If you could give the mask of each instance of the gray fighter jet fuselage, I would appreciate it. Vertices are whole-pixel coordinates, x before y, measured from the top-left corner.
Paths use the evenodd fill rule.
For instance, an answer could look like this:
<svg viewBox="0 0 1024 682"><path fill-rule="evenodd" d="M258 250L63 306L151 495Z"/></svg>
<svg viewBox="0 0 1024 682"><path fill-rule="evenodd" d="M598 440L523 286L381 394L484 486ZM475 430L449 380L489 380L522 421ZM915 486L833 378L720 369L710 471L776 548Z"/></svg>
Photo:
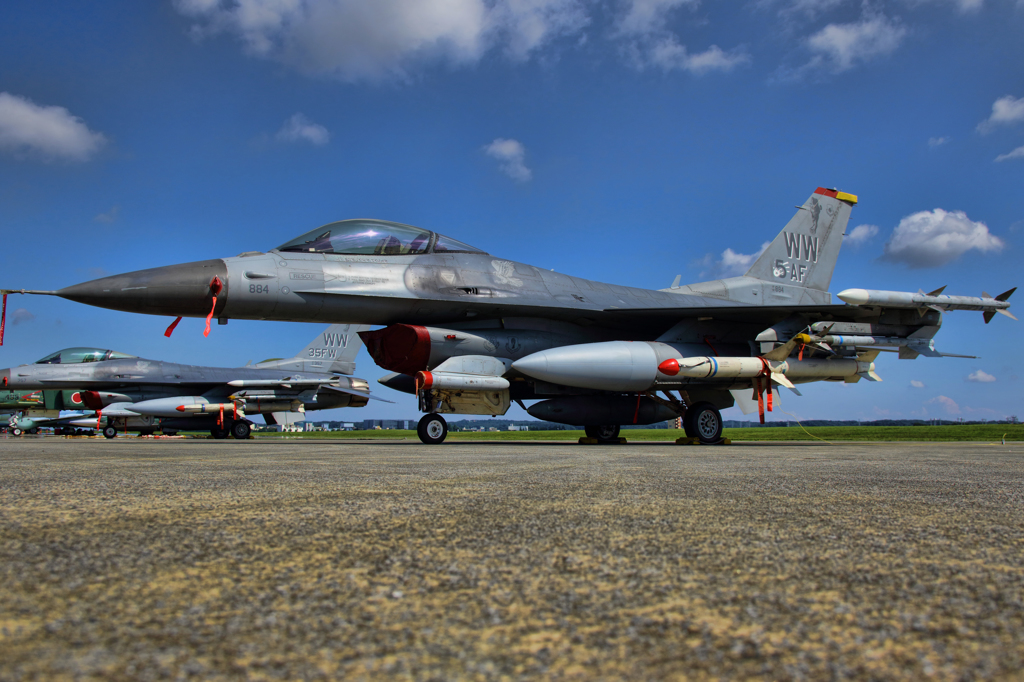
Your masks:
<svg viewBox="0 0 1024 682"><path fill-rule="evenodd" d="M873 361L880 351L891 350L904 358L941 355L931 341L941 325L941 311L965 309L1009 315L1006 294L973 298L867 290L842 291L853 304L834 303L828 288L856 196L819 187L743 276L668 288L656 291L587 280L496 257L438 233L382 220L347 220L319 227L270 251L133 272L100 279L45 293L96 306L154 315L359 323L385 326L361 335L377 365L396 373L380 382L415 394L424 413L419 436L426 442L441 442L447 430L440 413L504 414L512 401L542 399L527 410L537 418L583 425L597 439L613 439L621 423L646 424L682 415L687 433L707 443L721 437L720 410L739 402L743 410L772 408L773 387L825 380L839 381L878 380Z"/></svg>
<svg viewBox="0 0 1024 682"><path fill-rule="evenodd" d="M371 397L366 380L343 375L353 372L353 358L362 345L356 333L365 328L334 324L293 359L275 360L239 368L208 367L145 359L100 348L69 348L48 355L36 363L0 370L0 384L11 389L75 389L72 401L96 412L97 417L69 422L81 426L93 424L111 438L121 428L144 432L210 429L215 437L248 437L251 422L246 417L252 415L365 406Z"/></svg>

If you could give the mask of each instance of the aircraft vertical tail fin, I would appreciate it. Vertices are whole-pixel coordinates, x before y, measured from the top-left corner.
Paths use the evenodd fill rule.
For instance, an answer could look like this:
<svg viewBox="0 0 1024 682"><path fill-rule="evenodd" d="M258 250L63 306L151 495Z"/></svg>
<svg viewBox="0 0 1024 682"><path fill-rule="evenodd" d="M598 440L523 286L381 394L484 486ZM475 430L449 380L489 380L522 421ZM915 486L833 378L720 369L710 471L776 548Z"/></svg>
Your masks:
<svg viewBox="0 0 1024 682"><path fill-rule="evenodd" d="M333 373L352 375L355 371L355 358L363 344L357 332L370 329L369 325L334 324L316 336L300 353L290 359L266 361L255 365L261 368L295 369L299 371Z"/></svg>
<svg viewBox="0 0 1024 682"><path fill-rule="evenodd" d="M827 291L837 260L845 230L850 217L852 208L857 202L857 196L836 190L819 187L802 206L747 272L746 276L765 281Z"/></svg>

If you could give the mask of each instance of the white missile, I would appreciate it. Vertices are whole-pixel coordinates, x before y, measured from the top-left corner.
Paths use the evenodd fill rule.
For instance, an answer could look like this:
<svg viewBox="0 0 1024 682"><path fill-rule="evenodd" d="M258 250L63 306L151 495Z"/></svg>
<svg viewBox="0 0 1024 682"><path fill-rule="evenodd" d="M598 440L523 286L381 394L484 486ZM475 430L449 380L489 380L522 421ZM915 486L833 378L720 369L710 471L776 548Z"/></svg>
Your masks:
<svg viewBox="0 0 1024 682"><path fill-rule="evenodd" d="M699 379L732 378L753 378L770 375L773 381L787 387L794 387L790 379L797 378L845 377L864 376L872 380L880 381L874 371L874 362L865 362L850 358L841 358L774 361L756 357L706 357L671 358L659 364L658 369L660 373L669 376L682 376Z"/></svg>
<svg viewBox="0 0 1024 682"><path fill-rule="evenodd" d="M943 287L927 294L922 291L917 293L860 289L847 289L837 294L838 298L850 305L916 309L923 310L930 309L942 312L953 310L971 310L984 312L987 323L995 312L1017 319L1006 310L1011 306L1007 299L1014 293L1016 287L993 298L985 292L981 297L957 296L942 295Z"/></svg>

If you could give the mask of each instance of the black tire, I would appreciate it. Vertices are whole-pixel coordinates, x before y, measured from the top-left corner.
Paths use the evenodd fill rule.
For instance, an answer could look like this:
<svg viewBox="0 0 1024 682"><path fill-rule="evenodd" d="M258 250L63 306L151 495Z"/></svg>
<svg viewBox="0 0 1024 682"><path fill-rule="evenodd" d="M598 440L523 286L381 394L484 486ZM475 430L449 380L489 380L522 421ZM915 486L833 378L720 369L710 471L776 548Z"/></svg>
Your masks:
<svg viewBox="0 0 1024 682"><path fill-rule="evenodd" d="M585 427L585 433L587 437L596 439L601 442L610 442L617 441L620 433L620 425L594 425Z"/></svg>
<svg viewBox="0 0 1024 682"><path fill-rule="evenodd" d="M236 439L247 439L250 437L251 427L246 421L235 421L231 427L231 435Z"/></svg>
<svg viewBox="0 0 1024 682"><path fill-rule="evenodd" d="M117 435L117 429L113 426L108 425L101 430L105 438L110 439L114 439Z"/></svg>
<svg viewBox="0 0 1024 682"><path fill-rule="evenodd" d="M19 428L16 427L12 429L11 428L10 433L15 436L21 436L24 432Z"/></svg>
<svg viewBox="0 0 1024 682"><path fill-rule="evenodd" d="M228 437L229 433L228 429L216 426L211 429L211 434L213 438L218 439L224 439Z"/></svg>
<svg viewBox="0 0 1024 682"><path fill-rule="evenodd" d="M448 431L447 422L438 414L433 413L424 415L418 423L417 432L420 439L424 444L439 444L443 442L447 435Z"/></svg>
<svg viewBox="0 0 1024 682"><path fill-rule="evenodd" d="M687 436L697 438L701 443L708 444L722 441L723 424L720 412L717 407L708 402L699 402L687 409L684 418L684 428Z"/></svg>

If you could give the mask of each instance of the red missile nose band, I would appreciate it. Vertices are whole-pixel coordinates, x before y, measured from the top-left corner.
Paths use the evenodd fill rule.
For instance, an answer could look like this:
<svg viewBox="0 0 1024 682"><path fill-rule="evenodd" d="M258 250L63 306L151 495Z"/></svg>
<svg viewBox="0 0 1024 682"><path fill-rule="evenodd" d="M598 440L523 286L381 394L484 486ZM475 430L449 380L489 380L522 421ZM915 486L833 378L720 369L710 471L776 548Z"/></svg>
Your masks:
<svg viewBox="0 0 1024 682"><path fill-rule="evenodd" d="M659 364L658 369L664 375L675 376L679 373L680 369L679 363L677 359L668 359Z"/></svg>
<svg viewBox="0 0 1024 682"><path fill-rule="evenodd" d="M433 383L433 377L431 372L422 371L415 374L416 391L430 389Z"/></svg>

